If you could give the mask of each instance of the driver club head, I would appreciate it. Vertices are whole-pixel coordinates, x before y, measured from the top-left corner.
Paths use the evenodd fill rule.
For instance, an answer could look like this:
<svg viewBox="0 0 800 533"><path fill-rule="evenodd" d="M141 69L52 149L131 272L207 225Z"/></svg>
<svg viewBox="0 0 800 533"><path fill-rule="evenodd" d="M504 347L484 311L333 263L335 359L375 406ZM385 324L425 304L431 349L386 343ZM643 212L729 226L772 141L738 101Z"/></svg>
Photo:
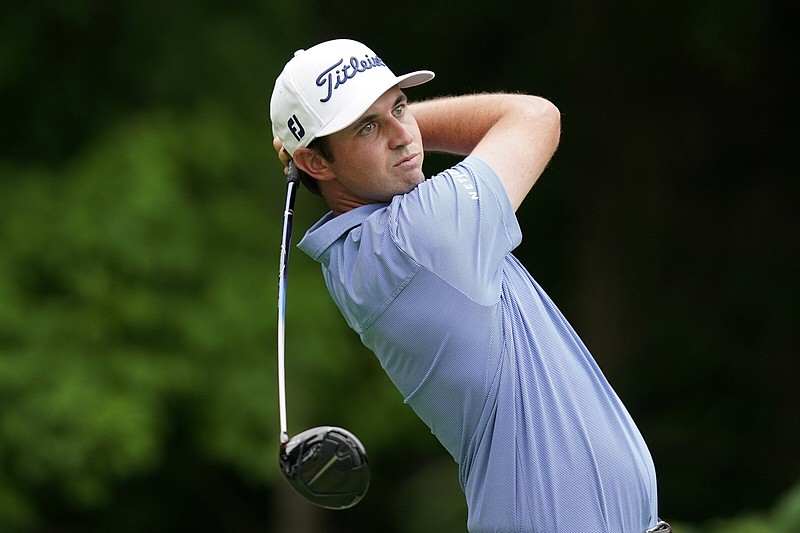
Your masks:
<svg viewBox="0 0 800 533"><path fill-rule="evenodd" d="M319 506L329 509L347 509L357 504L364 496L369 486L370 474L365 448L352 433L342 428L327 426L322 426L307 430L291 438L280 446L280 466L283 473L292 486L309 501Z"/></svg>

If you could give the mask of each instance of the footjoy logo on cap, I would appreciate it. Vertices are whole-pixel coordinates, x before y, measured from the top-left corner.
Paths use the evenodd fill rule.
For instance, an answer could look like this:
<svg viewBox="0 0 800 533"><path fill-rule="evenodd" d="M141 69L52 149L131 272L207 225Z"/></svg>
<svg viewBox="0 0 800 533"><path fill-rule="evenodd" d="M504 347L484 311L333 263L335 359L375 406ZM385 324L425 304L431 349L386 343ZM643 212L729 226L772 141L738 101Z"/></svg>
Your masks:
<svg viewBox="0 0 800 533"><path fill-rule="evenodd" d="M305 135L305 129L300 122L296 115L292 115L292 117L287 121L287 125L289 130L299 142Z"/></svg>
<svg viewBox="0 0 800 533"><path fill-rule="evenodd" d="M349 80L353 78L358 74L366 71L375 67L387 67L379 57L364 55L365 59L360 60L354 56L350 58L349 64L344 64L345 60L341 59L325 70L317 77L316 82L317 86L326 88L327 93L324 98L319 99L321 103L328 102L334 94L332 93ZM343 64L340 70L336 68Z"/></svg>

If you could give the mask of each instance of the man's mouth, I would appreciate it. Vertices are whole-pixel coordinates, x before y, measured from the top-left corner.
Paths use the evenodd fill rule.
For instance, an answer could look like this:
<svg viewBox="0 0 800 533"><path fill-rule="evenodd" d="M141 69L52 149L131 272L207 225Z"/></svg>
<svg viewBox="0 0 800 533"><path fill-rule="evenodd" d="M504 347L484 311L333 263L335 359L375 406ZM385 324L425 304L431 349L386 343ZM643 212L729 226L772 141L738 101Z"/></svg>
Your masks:
<svg viewBox="0 0 800 533"><path fill-rule="evenodd" d="M419 153L414 153L406 156L396 163L393 167L400 168L410 168L416 166L419 159Z"/></svg>

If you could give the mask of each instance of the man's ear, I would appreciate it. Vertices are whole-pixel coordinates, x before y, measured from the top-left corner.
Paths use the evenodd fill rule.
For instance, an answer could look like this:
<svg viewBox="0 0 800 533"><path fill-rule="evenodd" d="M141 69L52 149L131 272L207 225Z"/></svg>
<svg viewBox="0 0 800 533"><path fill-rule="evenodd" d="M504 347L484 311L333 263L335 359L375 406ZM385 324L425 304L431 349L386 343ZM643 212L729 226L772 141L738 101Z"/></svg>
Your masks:
<svg viewBox="0 0 800 533"><path fill-rule="evenodd" d="M331 180L335 177L328 161L319 153L315 150L302 147L296 149L293 158L298 168L315 179L323 181Z"/></svg>

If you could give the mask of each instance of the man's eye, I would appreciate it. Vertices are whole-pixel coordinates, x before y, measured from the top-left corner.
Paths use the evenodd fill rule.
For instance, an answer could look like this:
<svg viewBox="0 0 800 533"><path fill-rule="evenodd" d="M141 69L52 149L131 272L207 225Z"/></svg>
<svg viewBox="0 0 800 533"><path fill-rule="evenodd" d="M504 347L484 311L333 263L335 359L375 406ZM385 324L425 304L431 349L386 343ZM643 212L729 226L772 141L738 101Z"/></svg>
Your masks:
<svg viewBox="0 0 800 533"><path fill-rule="evenodd" d="M395 117L396 116L402 116L405 112L406 106L404 105L398 105L394 110Z"/></svg>
<svg viewBox="0 0 800 533"><path fill-rule="evenodd" d="M361 130L361 133L370 133L374 130L375 126L373 123L368 123L363 126Z"/></svg>

